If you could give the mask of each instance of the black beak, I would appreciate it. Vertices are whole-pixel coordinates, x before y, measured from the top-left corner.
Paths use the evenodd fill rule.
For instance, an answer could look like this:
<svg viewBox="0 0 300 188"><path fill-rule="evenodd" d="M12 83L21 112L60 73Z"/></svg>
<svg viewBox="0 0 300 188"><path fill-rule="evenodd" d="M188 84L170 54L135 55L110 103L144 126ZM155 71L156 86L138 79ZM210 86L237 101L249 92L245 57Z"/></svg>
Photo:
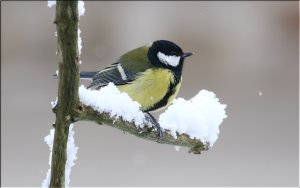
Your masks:
<svg viewBox="0 0 300 188"><path fill-rule="evenodd" d="M181 57L184 58L188 57L194 54L195 53L185 52L187 53L183 53Z"/></svg>

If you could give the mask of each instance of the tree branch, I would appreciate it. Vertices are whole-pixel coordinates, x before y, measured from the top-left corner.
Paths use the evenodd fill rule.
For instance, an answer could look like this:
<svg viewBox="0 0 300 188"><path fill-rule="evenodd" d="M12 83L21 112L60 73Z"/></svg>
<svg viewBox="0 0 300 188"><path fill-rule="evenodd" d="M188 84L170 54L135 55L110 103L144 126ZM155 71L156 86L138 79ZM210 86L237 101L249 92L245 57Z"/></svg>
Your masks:
<svg viewBox="0 0 300 188"><path fill-rule="evenodd" d="M51 176L50 187L65 187L65 166L67 157L66 154L69 126L74 116L73 112L78 102L78 94L79 72L77 41L78 23L78 16L77 1L57 1L56 6L56 15L55 22L57 26L58 57L59 69L58 103L57 101L56 112L55 130L51 168Z"/></svg>
<svg viewBox="0 0 300 188"><path fill-rule="evenodd" d="M83 105L80 102L74 112L77 119L80 120L86 120L93 121L99 124L105 124L121 130L128 133L147 140L156 141L159 143L166 144L188 147L190 148L189 152L191 153L198 154L209 149L209 143L204 143L197 139L192 139L186 134L177 135L177 139L173 137L168 130L164 131L164 135L161 139L157 140L158 131L152 127L145 125L142 127L138 126L131 122L124 121L121 117L112 117L107 113L101 113L88 106Z"/></svg>

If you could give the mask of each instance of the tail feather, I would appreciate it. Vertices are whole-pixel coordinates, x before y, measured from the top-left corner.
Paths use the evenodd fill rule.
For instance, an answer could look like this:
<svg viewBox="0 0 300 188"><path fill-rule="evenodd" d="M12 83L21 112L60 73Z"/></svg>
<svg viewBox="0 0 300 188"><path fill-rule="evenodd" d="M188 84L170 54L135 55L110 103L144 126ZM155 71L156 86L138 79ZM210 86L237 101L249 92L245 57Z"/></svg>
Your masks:
<svg viewBox="0 0 300 188"><path fill-rule="evenodd" d="M83 72L80 72L80 79L87 79L91 80L98 72L85 71L81 71ZM58 77L58 72L52 76L55 78L56 80Z"/></svg>
<svg viewBox="0 0 300 188"><path fill-rule="evenodd" d="M92 79L98 72L83 71L81 72L80 73L80 78L83 79Z"/></svg>

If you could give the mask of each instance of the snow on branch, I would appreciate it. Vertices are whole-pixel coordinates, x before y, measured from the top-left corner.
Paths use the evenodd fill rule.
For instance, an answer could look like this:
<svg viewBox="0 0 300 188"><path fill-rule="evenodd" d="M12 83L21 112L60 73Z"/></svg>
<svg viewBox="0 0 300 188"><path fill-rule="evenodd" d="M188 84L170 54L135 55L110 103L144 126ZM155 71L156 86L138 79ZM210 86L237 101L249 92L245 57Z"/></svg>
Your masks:
<svg viewBox="0 0 300 188"><path fill-rule="evenodd" d="M113 83L109 83L106 87L104 87L100 90L94 90L86 89L83 85L79 87L79 100L84 104L91 107L95 110L101 113L108 112L112 118L115 117L122 117L126 121L133 122L137 125L143 127L144 123L146 123L145 117L142 111L140 111L140 104L134 101L125 93L121 93L116 87Z"/></svg>
<svg viewBox="0 0 300 188"><path fill-rule="evenodd" d="M206 90L201 90L198 94L191 99L187 101L182 98L176 99L173 103L165 112L160 115L159 120L160 125L165 129L170 131L170 132L175 138L179 134L186 134L193 138L200 139L202 142L207 143L211 146L214 144L218 137L219 131L219 127L223 121L223 119L227 117L225 113L226 104L220 104L219 100L214 93Z"/></svg>
<svg viewBox="0 0 300 188"><path fill-rule="evenodd" d="M75 132L73 130L73 124L71 124L69 129L67 147L67 159L65 169L65 187L69 187L70 181L70 176L72 165L73 167L75 163L74 162L77 158L76 156L78 148L78 147L75 146L74 140L74 136ZM51 129L49 135L46 136L44 140L46 140L45 141L49 147L50 152L49 159L49 165L50 167L48 171L45 179L43 180L42 185L43 188L48 188L50 184L51 167L52 153L53 144L54 138L55 129Z"/></svg>
<svg viewBox="0 0 300 188"><path fill-rule="evenodd" d="M160 143L171 144L173 145L190 147L190 152L198 154L204 150L208 150L214 143L217 140L219 132L219 127L226 116L225 111L226 105L220 104L219 100L214 93L202 89L195 97L187 101L181 98L175 100L171 106L163 113L159 116L159 122L164 131L164 136L156 142ZM121 93L114 84L110 83L109 85L98 90L93 90L87 89L83 86L80 86L79 91L79 99L81 103L77 110L79 120L89 120L97 122L100 124L106 124L142 138L150 140L157 140L157 130L151 125L146 120L143 112L139 110L140 105L134 101L125 93Z"/></svg>
<svg viewBox="0 0 300 188"><path fill-rule="evenodd" d="M84 15L85 12L84 1L78 1L78 17L80 20L80 17ZM78 48L79 56L81 55L82 47L82 40L80 35L81 33L81 31L78 27ZM50 8L55 5L56 5L56 1L54 0L49 0L47 6ZM79 63L82 64L81 62L82 62L80 59ZM56 34L57 36L57 33Z"/></svg>

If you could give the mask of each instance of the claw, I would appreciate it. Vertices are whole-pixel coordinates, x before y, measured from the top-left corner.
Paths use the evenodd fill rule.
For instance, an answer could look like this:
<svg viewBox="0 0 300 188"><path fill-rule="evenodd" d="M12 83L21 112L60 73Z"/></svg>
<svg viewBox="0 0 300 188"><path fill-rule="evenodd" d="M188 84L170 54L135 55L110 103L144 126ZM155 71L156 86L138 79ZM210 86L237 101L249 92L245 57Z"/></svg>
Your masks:
<svg viewBox="0 0 300 188"><path fill-rule="evenodd" d="M147 113L149 117L148 118L152 120L149 120L153 123L157 130L158 134L157 135L158 137L156 141L160 141L158 140L161 139L163 136L163 131L160 126L156 119L148 112L145 113Z"/></svg>

